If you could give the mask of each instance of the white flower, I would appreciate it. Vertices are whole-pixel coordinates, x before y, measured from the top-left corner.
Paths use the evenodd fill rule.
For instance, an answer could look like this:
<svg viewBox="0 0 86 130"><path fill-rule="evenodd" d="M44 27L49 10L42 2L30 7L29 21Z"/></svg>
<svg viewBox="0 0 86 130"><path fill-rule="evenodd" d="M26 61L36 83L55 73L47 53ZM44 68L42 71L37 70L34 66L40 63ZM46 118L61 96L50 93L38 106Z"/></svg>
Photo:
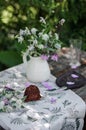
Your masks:
<svg viewBox="0 0 86 130"><path fill-rule="evenodd" d="M34 50L34 46L32 45L30 46L28 46L29 51Z"/></svg>
<svg viewBox="0 0 86 130"><path fill-rule="evenodd" d="M37 29L36 28L32 28L31 31L31 33L35 35L37 31Z"/></svg>
<svg viewBox="0 0 86 130"><path fill-rule="evenodd" d="M19 36L18 38L18 42L22 43L24 39L23 36Z"/></svg>
<svg viewBox="0 0 86 130"><path fill-rule="evenodd" d="M44 34L43 33L42 38L44 41L48 41L49 37L48 34Z"/></svg>
<svg viewBox="0 0 86 130"><path fill-rule="evenodd" d="M18 100L16 100L16 108L21 108L22 102L20 99Z"/></svg>
<svg viewBox="0 0 86 130"><path fill-rule="evenodd" d="M55 13L54 9L53 11L52 9L52 13Z"/></svg>
<svg viewBox="0 0 86 130"><path fill-rule="evenodd" d="M21 36L25 35L25 31L21 29L20 30L19 35Z"/></svg>
<svg viewBox="0 0 86 130"><path fill-rule="evenodd" d="M44 24L46 24L46 22L44 18L42 17L40 17L40 22Z"/></svg>
<svg viewBox="0 0 86 130"><path fill-rule="evenodd" d="M33 43L34 45L38 43L39 42L35 39L34 41L33 39Z"/></svg>
<svg viewBox="0 0 86 130"><path fill-rule="evenodd" d="M50 30L49 35L51 38L52 36L52 32Z"/></svg>
<svg viewBox="0 0 86 130"><path fill-rule="evenodd" d="M41 44L36 46L40 49L43 49L45 47Z"/></svg>
<svg viewBox="0 0 86 130"><path fill-rule="evenodd" d="M1 101L0 104L0 109L3 109L4 105L4 101Z"/></svg>
<svg viewBox="0 0 86 130"><path fill-rule="evenodd" d="M44 34L41 32L38 34L39 36L40 37Z"/></svg>
<svg viewBox="0 0 86 130"><path fill-rule="evenodd" d="M27 35L31 35L30 31L26 26L25 33Z"/></svg>
<svg viewBox="0 0 86 130"><path fill-rule="evenodd" d="M56 32L55 34L56 40L59 40L59 36Z"/></svg>
<svg viewBox="0 0 86 130"><path fill-rule="evenodd" d="M16 102L16 98L12 97L14 98L11 98L11 102Z"/></svg>
<svg viewBox="0 0 86 130"><path fill-rule="evenodd" d="M65 21L65 19L62 19L58 22L62 25L63 25Z"/></svg>

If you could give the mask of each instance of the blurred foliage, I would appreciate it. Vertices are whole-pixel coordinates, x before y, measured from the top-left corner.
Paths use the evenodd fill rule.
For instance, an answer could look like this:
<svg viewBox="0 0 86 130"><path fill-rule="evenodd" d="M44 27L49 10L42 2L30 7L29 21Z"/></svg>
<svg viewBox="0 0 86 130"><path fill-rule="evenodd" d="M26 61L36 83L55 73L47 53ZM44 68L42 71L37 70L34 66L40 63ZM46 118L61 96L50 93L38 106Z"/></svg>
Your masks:
<svg viewBox="0 0 86 130"><path fill-rule="evenodd" d="M81 37L83 41L83 45L81 49L86 50L86 0L77 0L79 1L73 0L0 0L0 70L7 68L20 63L22 62L22 58L21 55L18 51L18 50L15 38L14 38L20 29L21 28L25 28L26 26L30 28L33 27L39 27L40 29L39 22L38 23L40 15L41 16L45 18L47 18L48 22L52 25L52 23L56 26L57 26L60 19L64 18L66 21L63 27L61 28L60 33L60 39L64 42L64 46L69 46L69 39L73 37L79 38ZM58 27L57 30L58 32Z"/></svg>

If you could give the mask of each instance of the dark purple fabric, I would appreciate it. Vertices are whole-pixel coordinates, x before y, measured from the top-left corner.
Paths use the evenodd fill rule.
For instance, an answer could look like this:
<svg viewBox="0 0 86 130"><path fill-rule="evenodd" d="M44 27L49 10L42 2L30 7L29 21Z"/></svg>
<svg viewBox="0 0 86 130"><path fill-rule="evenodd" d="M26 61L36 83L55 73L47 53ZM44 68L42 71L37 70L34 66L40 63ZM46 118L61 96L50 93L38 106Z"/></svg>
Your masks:
<svg viewBox="0 0 86 130"><path fill-rule="evenodd" d="M56 83L59 87L61 87L65 86L70 89L79 88L85 85L86 83L86 78L85 77L74 70L69 70L71 71L68 71L58 77L57 76ZM75 75L77 76L75 77L73 77L72 74Z"/></svg>

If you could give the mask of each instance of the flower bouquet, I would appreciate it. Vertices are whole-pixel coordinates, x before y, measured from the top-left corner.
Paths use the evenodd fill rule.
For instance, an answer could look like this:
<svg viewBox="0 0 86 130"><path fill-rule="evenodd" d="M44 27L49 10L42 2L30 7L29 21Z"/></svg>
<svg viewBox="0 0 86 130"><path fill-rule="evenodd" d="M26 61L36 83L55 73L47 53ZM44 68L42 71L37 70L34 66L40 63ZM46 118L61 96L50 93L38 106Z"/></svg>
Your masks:
<svg viewBox="0 0 86 130"><path fill-rule="evenodd" d="M48 60L48 58L52 58L50 59L57 61L58 59L58 50L60 50L62 42L59 39L59 35L54 31L56 30L51 30L51 28L49 24L50 23L47 23L43 17L40 17L40 29L34 28L29 29L29 28L26 27L24 30L20 29L20 31L18 35L17 34L18 42L21 44L23 44L23 49L25 50L21 52L23 52L27 50L28 50L29 56L38 57L36 56L41 56L42 59ZM64 19L62 19L60 23L61 25L63 21L64 23Z"/></svg>

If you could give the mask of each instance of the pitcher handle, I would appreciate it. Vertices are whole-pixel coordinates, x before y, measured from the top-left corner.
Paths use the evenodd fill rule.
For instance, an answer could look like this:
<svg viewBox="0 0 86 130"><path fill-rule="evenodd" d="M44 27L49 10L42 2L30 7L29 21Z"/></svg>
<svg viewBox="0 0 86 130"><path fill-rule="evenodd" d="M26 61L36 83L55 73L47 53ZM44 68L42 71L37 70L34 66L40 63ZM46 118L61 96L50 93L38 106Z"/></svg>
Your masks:
<svg viewBox="0 0 86 130"><path fill-rule="evenodd" d="M29 51L27 48L26 52L23 52L23 62L27 68L27 58Z"/></svg>

